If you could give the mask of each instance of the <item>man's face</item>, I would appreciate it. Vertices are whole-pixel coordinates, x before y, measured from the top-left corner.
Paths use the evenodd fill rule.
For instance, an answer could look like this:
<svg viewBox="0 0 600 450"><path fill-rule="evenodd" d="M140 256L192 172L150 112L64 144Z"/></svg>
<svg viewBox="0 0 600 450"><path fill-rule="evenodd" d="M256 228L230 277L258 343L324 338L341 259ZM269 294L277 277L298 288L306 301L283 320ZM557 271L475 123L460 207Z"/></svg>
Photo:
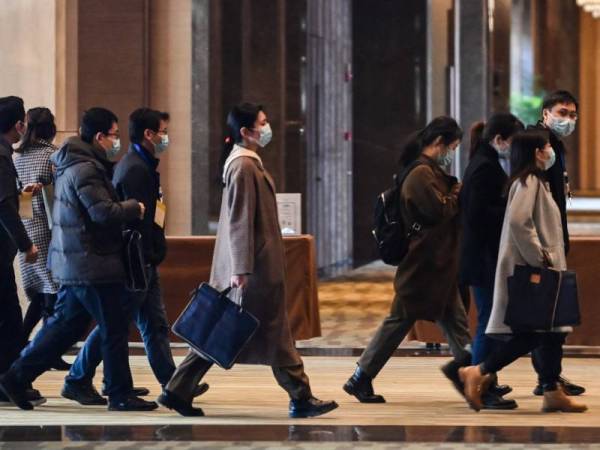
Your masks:
<svg viewBox="0 0 600 450"><path fill-rule="evenodd" d="M113 146L115 141L117 141L120 137L118 125L116 122L113 122L111 129L106 134L102 133L98 133L96 138L99 144L105 151L109 151Z"/></svg>
<svg viewBox="0 0 600 450"><path fill-rule="evenodd" d="M577 120L578 118L577 106L573 103L558 103L549 109L545 109L543 113L544 117L544 121L547 125L551 115L555 117L555 118Z"/></svg>

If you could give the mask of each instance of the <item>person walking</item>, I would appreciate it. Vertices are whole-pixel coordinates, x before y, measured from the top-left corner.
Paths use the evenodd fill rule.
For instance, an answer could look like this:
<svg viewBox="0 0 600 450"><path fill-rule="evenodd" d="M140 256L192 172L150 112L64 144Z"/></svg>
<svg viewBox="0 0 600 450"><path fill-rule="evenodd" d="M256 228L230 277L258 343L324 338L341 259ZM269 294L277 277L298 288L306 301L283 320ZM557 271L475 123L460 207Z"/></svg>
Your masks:
<svg viewBox="0 0 600 450"><path fill-rule="evenodd" d="M556 163L556 155L545 135L537 131L527 131L515 136L512 143L511 158L512 173L505 217L503 223L495 281L492 311L485 334L505 341L492 352L479 364L459 369L459 375L464 385L464 394L468 404L477 412L482 406L481 396L486 392L491 376L521 357L536 349L554 349L564 333L571 331L571 327L560 327L549 330L515 331L504 323L508 302L508 277L512 276L516 265L526 265L534 267L551 267L556 270L567 270L560 210L553 198L546 173ZM542 411L584 412L587 407L572 400L566 396L560 380L562 352L542 350L535 368L543 388L543 400Z"/></svg>
<svg viewBox="0 0 600 450"><path fill-rule="evenodd" d="M493 302L494 281L502 226L506 207L506 184L509 178L500 161L510 158L510 145L515 134L524 129L524 125L511 113L497 113L492 115L486 123L480 122L474 124L471 130L471 141L470 158L463 177L463 186L460 196L462 236L461 243L460 272L460 283L469 286L472 290L477 310L477 327L472 348L472 364L478 364L493 351L495 340L485 334ZM513 390L508 386L498 386L496 381L482 398L484 409L512 409L517 407L516 402L501 397Z"/></svg>
<svg viewBox="0 0 600 450"><path fill-rule="evenodd" d="M295 347L287 315L285 291L285 256L278 218L274 182L264 166L259 153L271 141L272 131L263 107L248 103L242 103L232 109L227 118L229 133L221 158L223 189L221 211L209 284L221 291L232 286L237 292L236 301L240 302L243 296L243 307L261 322L258 329L236 361L240 364L258 364L271 366L275 379L290 397L289 417L297 418L322 415L338 407L335 401L320 401L314 397L300 356ZM158 402L184 416L200 416L204 414L201 408L192 407L193 394L197 385L213 364L191 350L171 378Z"/></svg>
<svg viewBox="0 0 600 450"><path fill-rule="evenodd" d="M569 181L566 158L567 149L563 141L575 131L579 115L578 111L579 107L577 99L569 91L559 90L550 93L544 97L542 104L542 116L536 125L530 128L548 133L550 145L554 149L556 156L556 162L547 172L547 178L553 197L560 211L565 252L568 256L570 246L569 232L567 221L567 199L572 197ZM540 347L532 352L532 362L535 367L543 353L554 352L562 354L567 335L565 332L559 339L557 335L555 340L543 343ZM563 376L561 371L559 382L567 395L575 396L585 393L585 388L572 382ZM534 394L539 396L543 395L543 385L539 381L534 390ZM552 345L554 348L546 348L545 345Z"/></svg>
<svg viewBox="0 0 600 450"><path fill-rule="evenodd" d="M471 354L467 348L471 341L464 306L458 291L459 208L458 197L461 187L456 178L449 175L442 169L452 163L456 149L462 138L462 131L454 119L447 117L438 117L409 139L402 152L400 164L403 169L418 161L418 165L409 172L401 186L401 214L407 231L415 224L420 224L420 231L410 238L408 252L398 266L394 281L395 294L389 314L382 323L359 359L356 370L343 387L346 392L364 403L384 403L384 397L375 393L371 382L380 372L417 320L434 321L443 329L455 359L441 369L446 376L458 383L458 368L471 362Z"/></svg>
<svg viewBox="0 0 600 450"><path fill-rule="evenodd" d="M53 280L47 266L48 249L51 237L51 232L48 220L48 214L52 211L46 211L42 191L32 197L32 217L21 219L30 238L39 250L38 260L33 264L26 263L24 254L19 255L20 269L23 288L29 301L29 305L23 321L24 325L24 338L26 342L41 318L45 321L52 315L57 296L58 286ZM41 187L53 186L53 172L50 157L57 149L52 143L56 135L56 127L53 114L48 108L38 107L27 110L26 118L26 131L19 146L15 151L17 155L14 161L15 167L20 181L25 184L37 184ZM71 365L59 357L51 367L58 370L68 370Z"/></svg>

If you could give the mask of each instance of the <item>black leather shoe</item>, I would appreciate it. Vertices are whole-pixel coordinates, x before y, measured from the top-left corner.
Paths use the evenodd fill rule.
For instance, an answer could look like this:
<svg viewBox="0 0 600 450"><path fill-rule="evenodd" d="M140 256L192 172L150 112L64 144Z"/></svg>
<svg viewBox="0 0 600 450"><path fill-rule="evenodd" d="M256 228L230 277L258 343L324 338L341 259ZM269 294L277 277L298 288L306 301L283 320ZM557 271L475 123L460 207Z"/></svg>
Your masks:
<svg viewBox="0 0 600 450"><path fill-rule="evenodd" d="M26 396L28 401L34 406L38 406L43 404L47 402L47 399L41 395L40 391L37 390L32 388L28 388L27 390L26 388Z"/></svg>
<svg viewBox="0 0 600 450"><path fill-rule="evenodd" d="M107 405L108 401L98 393L93 385L70 383L65 383L61 392L62 397L75 401L83 405Z"/></svg>
<svg viewBox="0 0 600 450"><path fill-rule="evenodd" d="M0 377L0 392L14 404L21 409L26 410L34 410L34 405L27 399L27 392L25 387L12 378L8 373Z"/></svg>
<svg viewBox="0 0 600 450"><path fill-rule="evenodd" d="M497 410L509 410L516 409L518 406L515 400L509 399L505 399L488 391L481 396L482 402L482 409Z"/></svg>
<svg viewBox="0 0 600 450"><path fill-rule="evenodd" d="M372 378L367 375L358 365L354 373L343 386L344 391L358 399L362 403L385 403L384 397L380 395L374 394L374 390L372 384Z"/></svg>
<svg viewBox="0 0 600 450"><path fill-rule="evenodd" d="M193 395L194 397L195 398L200 396L207 392L209 388L209 385L206 383L201 383L195 387Z"/></svg>
<svg viewBox="0 0 600 450"><path fill-rule="evenodd" d="M329 412L335 409L339 406L335 401L323 401L319 400L312 396L311 398L303 400L290 400L289 407L289 418L304 418L320 416Z"/></svg>
<svg viewBox="0 0 600 450"><path fill-rule="evenodd" d="M151 401L150 402L134 396L130 396L120 401L109 401L108 411L150 411L158 408L158 403Z"/></svg>
<svg viewBox="0 0 600 450"><path fill-rule="evenodd" d="M489 392L497 396L502 397L513 391L512 387L508 385L499 385L495 383L489 386L488 390Z"/></svg>
<svg viewBox="0 0 600 450"><path fill-rule="evenodd" d="M581 395L586 392L586 389L582 386L577 385L572 383L568 380L566 378L560 377L558 382L562 387L564 393L568 396L577 396ZM538 384L532 393L537 396L543 396L544 392L544 387L540 384Z"/></svg>
<svg viewBox="0 0 600 450"><path fill-rule="evenodd" d="M150 394L150 390L148 388L142 387L133 387L132 390L131 395L135 396L136 397L142 397L147 396ZM108 395L106 392L106 388L104 387L103 386L102 392L102 396L107 397Z"/></svg>
<svg viewBox="0 0 600 450"><path fill-rule="evenodd" d="M165 389L162 394L158 397L157 402L161 405L171 410L174 410L184 417L197 417L204 416L204 413L202 409L193 407L191 403L187 403L172 393Z"/></svg>
<svg viewBox="0 0 600 450"><path fill-rule="evenodd" d="M445 377L448 378L458 393L464 398L464 385L460 379L458 371L461 365L454 360L451 360L440 368Z"/></svg>

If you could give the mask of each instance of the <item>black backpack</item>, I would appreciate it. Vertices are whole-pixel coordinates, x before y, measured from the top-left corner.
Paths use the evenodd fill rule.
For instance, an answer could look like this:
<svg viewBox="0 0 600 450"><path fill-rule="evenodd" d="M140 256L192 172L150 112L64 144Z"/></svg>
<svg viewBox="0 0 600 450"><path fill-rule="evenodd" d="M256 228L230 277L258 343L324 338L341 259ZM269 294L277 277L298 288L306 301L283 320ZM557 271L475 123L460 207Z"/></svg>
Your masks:
<svg viewBox="0 0 600 450"><path fill-rule="evenodd" d="M387 264L397 266L407 254L409 245L410 238L421 230L421 225L416 222L407 230L402 219L401 212L401 190L403 182L411 171L422 163L418 159L402 170L402 172L394 177L394 186L379 195L376 202L374 213L374 226L372 233L375 239L381 259Z"/></svg>

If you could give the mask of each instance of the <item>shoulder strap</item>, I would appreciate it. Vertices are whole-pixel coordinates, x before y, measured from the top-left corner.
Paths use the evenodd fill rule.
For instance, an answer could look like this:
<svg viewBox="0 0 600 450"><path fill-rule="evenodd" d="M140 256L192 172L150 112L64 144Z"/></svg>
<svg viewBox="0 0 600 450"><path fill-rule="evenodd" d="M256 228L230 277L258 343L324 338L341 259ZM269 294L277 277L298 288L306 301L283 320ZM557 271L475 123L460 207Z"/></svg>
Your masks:
<svg viewBox="0 0 600 450"><path fill-rule="evenodd" d="M409 164L409 165L403 168L395 177L395 181L397 186L400 188L403 183L412 170L419 166L423 164L423 162L417 159Z"/></svg>

